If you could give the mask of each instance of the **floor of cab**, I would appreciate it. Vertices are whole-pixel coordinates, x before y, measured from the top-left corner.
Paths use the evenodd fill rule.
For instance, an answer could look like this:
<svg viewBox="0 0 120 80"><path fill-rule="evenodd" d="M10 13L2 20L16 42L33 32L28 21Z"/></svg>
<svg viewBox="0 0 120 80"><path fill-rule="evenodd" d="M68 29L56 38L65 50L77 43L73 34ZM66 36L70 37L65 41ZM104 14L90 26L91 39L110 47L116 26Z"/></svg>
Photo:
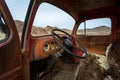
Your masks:
<svg viewBox="0 0 120 80"><path fill-rule="evenodd" d="M55 65L56 64L55 68L56 67L57 70L58 68L58 71L55 76L54 76L52 80L70 80L70 79L76 72L75 71L78 65L78 64L73 63L68 61L61 61L64 59L60 60L60 58L56 61Z"/></svg>

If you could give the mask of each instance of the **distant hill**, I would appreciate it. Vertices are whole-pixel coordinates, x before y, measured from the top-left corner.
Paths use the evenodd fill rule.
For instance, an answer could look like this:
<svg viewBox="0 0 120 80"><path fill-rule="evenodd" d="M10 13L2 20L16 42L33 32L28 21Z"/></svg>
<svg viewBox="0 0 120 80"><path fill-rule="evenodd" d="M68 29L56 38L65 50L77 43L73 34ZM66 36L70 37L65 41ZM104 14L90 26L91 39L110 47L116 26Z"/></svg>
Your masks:
<svg viewBox="0 0 120 80"><path fill-rule="evenodd" d="M110 34L111 30L111 28L106 26L99 26L97 27L96 27L92 29L88 29L86 30L88 35L103 35ZM51 34L51 30L55 29L58 27L46 26L45 28L34 26L33 25L32 34L34 36L42 36L40 35L44 36L42 35L47 35ZM24 22L23 21L15 20L15 22L19 35L20 37L22 32ZM5 35L1 30L0 32L1 36L0 34L0 39L6 36ZM84 30L81 29L80 31L79 29L77 33L79 34L83 34ZM67 29L62 29L62 30L67 32L70 33L71 33L71 30Z"/></svg>
<svg viewBox="0 0 120 80"><path fill-rule="evenodd" d="M111 28L106 26L100 26L90 29L86 29L87 35L109 35L111 31ZM76 33L81 34L85 31L83 29L79 29L81 30L77 30L79 31Z"/></svg>
<svg viewBox="0 0 120 80"><path fill-rule="evenodd" d="M57 29L57 27L47 26L44 28L48 34L51 34L51 32L53 29Z"/></svg>
<svg viewBox="0 0 120 80"><path fill-rule="evenodd" d="M107 31L112 29L111 28L106 26L99 26L97 27L89 29L88 27L87 31L106 31L107 29ZM82 29L78 30L81 31L82 31Z"/></svg>
<svg viewBox="0 0 120 80"><path fill-rule="evenodd" d="M48 34L46 30L43 28L35 26L31 27L33 28L32 31L32 35L37 36L40 34L44 34L42 33L46 34L44 35ZM15 22L17 29L20 35L22 32L22 31L24 23L23 21L15 20Z"/></svg>
<svg viewBox="0 0 120 80"><path fill-rule="evenodd" d="M37 36L43 35L47 35L51 34L51 30L55 29L58 27L53 27L48 25L48 26L45 27L45 28L34 26L33 27L32 31L32 35ZM87 29L87 31L86 29L87 33L92 34L96 34L94 35L100 34L104 34L102 35L110 33L111 28L106 26L98 26L100 27L96 27L92 29ZM17 20L15 20L15 23L17 27L17 29L19 33L20 34L21 34L24 22ZM61 29L69 33L71 33L71 30L67 29ZM82 33L84 31L82 30L78 30L78 33Z"/></svg>
<svg viewBox="0 0 120 80"><path fill-rule="evenodd" d="M46 30L44 28L33 26L32 29L33 27L32 31L32 35L35 36L40 36L40 34L48 35L46 34L48 34Z"/></svg>
<svg viewBox="0 0 120 80"><path fill-rule="evenodd" d="M15 22L18 32L21 33L23 28L24 22L23 21L15 20Z"/></svg>
<svg viewBox="0 0 120 80"><path fill-rule="evenodd" d="M111 30L111 28L106 26L100 26L92 29L97 31L98 30L104 30L102 31L106 30L104 31L109 30Z"/></svg>
<svg viewBox="0 0 120 80"><path fill-rule="evenodd" d="M43 35L48 35L52 33L50 32L54 29L57 29L57 27L53 27L48 25L49 26L47 26L44 28L35 26L31 27L33 28L32 31L32 35L35 36L40 36L40 34ZM15 22L17 29L20 35L22 32L24 22L17 20L15 20ZM71 32L71 31L67 29L63 29L64 31Z"/></svg>

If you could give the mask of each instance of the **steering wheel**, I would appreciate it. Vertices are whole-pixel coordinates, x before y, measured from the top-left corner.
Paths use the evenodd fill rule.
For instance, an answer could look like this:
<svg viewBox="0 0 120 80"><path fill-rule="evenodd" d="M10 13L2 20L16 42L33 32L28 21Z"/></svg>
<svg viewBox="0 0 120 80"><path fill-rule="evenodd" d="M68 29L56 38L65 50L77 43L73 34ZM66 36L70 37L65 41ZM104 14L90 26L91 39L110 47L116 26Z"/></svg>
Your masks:
<svg viewBox="0 0 120 80"><path fill-rule="evenodd" d="M72 36L66 32L62 30L58 29L53 29L51 32L54 40L56 41L58 45L59 45L66 51L70 54L78 58L82 58L83 59L88 57L88 55L87 51L81 43L76 39ZM61 34L61 32L65 34L67 37L67 39L60 36L55 32L60 32ZM84 53L81 55L77 54L78 52ZM78 47L74 44L77 42L79 47ZM75 50L70 50L72 49L74 49ZM70 49L70 48L71 48L71 49ZM77 53L76 53L76 52L77 52Z"/></svg>

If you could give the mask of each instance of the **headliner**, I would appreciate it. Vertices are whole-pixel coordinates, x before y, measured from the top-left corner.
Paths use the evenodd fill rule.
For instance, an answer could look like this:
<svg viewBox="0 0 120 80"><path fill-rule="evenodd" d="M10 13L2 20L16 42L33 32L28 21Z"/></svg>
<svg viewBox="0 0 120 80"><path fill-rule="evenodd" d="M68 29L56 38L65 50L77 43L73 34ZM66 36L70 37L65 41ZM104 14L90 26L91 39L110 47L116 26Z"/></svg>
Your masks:
<svg viewBox="0 0 120 80"><path fill-rule="evenodd" d="M115 5L116 5L116 2L118 6L119 4L117 3L120 3L120 1L118 0L43 0L57 6L58 7L66 11L67 12L76 19L76 17L77 19L79 15L84 12L96 9L98 9L110 6Z"/></svg>

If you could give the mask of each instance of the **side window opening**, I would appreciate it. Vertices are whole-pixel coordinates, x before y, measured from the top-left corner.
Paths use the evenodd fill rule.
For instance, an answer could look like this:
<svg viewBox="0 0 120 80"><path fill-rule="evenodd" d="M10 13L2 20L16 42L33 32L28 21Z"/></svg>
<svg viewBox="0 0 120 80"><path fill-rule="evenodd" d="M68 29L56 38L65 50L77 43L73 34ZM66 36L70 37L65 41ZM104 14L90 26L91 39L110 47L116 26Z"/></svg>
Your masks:
<svg viewBox="0 0 120 80"><path fill-rule="evenodd" d="M0 11L0 43L1 43L7 40L8 39L10 32L9 34L9 30L6 24L5 23L5 22L2 16L2 13Z"/></svg>
<svg viewBox="0 0 120 80"><path fill-rule="evenodd" d="M111 33L111 23L112 25L111 20L110 18L98 18L94 19L86 20L80 24L77 31L77 35L81 35L90 36L97 36L110 35Z"/></svg>

